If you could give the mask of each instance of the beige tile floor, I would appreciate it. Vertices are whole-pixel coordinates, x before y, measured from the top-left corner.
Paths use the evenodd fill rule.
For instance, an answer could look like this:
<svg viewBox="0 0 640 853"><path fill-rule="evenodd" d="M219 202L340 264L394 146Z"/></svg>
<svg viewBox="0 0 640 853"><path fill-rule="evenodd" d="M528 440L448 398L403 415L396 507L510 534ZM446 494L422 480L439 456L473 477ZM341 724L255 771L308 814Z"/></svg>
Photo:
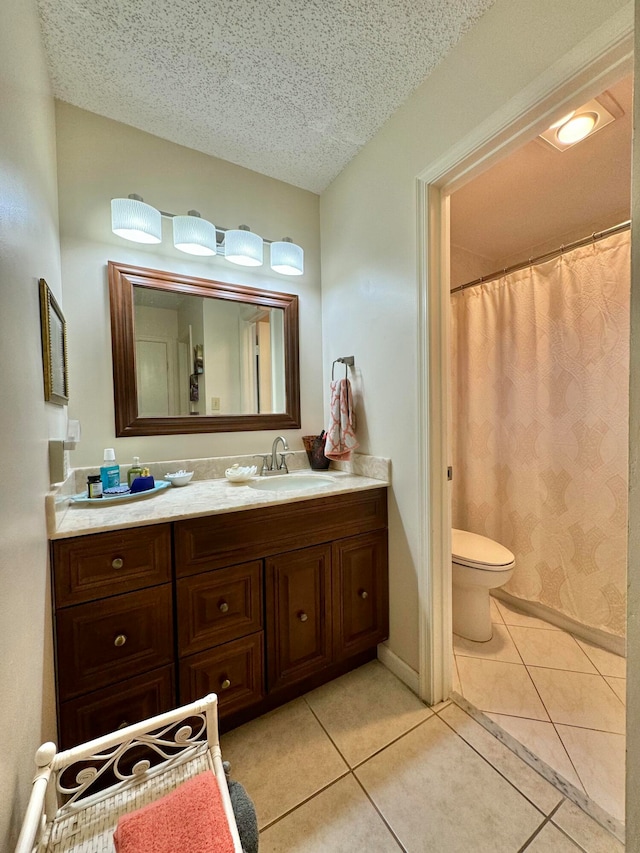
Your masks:
<svg viewBox="0 0 640 853"><path fill-rule="evenodd" d="M222 737L222 755L232 763L232 776L243 783L255 802L261 834L260 853L351 853L355 851L425 853L566 853L623 853L623 845L596 823L459 707L449 701L431 710L376 660Z"/></svg>
<svg viewBox="0 0 640 853"><path fill-rule="evenodd" d="M493 639L487 643L474 643L454 635L454 655L458 680L454 687L463 697L619 821L624 821L625 709L625 659L578 639L546 622L529 616L503 602L492 599Z"/></svg>

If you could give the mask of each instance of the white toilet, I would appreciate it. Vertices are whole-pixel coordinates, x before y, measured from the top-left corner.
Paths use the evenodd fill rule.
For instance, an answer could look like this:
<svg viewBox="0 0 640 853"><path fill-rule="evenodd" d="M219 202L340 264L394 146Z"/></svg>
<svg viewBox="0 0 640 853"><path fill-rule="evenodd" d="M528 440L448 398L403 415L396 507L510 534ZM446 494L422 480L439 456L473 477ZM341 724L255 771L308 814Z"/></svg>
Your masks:
<svg viewBox="0 0 640 853"><path fill-rule="evenodd" d="M490 612L490 590L506 584L512 576L515 564L514 555L505 547L491 539L480 535L452 528L453 632L472 641L485 642L492 638L492 628Z"/></svg>

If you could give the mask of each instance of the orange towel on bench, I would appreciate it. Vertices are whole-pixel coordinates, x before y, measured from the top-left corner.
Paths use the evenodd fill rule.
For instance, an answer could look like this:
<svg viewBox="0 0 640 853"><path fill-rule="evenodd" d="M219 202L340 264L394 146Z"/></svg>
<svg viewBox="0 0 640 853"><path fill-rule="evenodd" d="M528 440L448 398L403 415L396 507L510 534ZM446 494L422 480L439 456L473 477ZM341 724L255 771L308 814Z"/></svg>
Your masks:
<svg viewBox="0 0 640 853"><path fill-rule="evenodd" d="M234 847L216 778L211 771L206 771L189 780L164 797L120 818L114 834L114 842L117 853L199 853L233 853Z"/></svg>

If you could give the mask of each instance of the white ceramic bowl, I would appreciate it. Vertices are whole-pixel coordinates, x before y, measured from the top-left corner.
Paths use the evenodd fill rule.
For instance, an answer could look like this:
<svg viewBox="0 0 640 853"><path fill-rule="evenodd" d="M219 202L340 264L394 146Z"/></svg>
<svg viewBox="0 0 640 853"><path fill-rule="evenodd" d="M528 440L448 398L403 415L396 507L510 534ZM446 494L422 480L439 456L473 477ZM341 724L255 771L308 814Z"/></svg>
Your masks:
<svg viewBox="0 0 640 853"><path fill-rule="evenodd" d="M229 481L238 483L242 482L246 482L256 475L257 471L257 466L245 466L245 467L234 465L233 467L226 469L225 476Z"/></svg>
<svg viewBox="0 0 640 853"><path fill-rule="evenodd" d="M174 486L183 486L189 483L193 476L194 471L188 472L181 470L174 473L167 473L164 478L169 481Z"/></svg>

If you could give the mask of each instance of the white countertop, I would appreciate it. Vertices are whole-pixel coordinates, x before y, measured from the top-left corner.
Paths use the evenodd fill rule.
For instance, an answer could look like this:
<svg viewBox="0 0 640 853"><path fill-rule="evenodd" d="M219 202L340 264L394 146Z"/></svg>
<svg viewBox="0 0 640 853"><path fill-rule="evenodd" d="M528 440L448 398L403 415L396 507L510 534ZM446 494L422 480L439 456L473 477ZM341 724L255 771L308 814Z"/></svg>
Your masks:
<svg viewBox="0 0 640 853"><path fill-rule="evenodd" d="M136 500L104 503L98 500L92 506L71 503L54 532L49 533L51 540L173 521L182 519L233 512L274 505L279 505L345 493L380 488L388 485L388 481L333 470L329 471L313 472L307 469L285 475L289 481L299 477L319 476L318 488L297 489L279 492L258 490L245 484L232 483L224 479L196 480L183 487L171 487ZM332 484L319 483L329 477Z"/></svg>

